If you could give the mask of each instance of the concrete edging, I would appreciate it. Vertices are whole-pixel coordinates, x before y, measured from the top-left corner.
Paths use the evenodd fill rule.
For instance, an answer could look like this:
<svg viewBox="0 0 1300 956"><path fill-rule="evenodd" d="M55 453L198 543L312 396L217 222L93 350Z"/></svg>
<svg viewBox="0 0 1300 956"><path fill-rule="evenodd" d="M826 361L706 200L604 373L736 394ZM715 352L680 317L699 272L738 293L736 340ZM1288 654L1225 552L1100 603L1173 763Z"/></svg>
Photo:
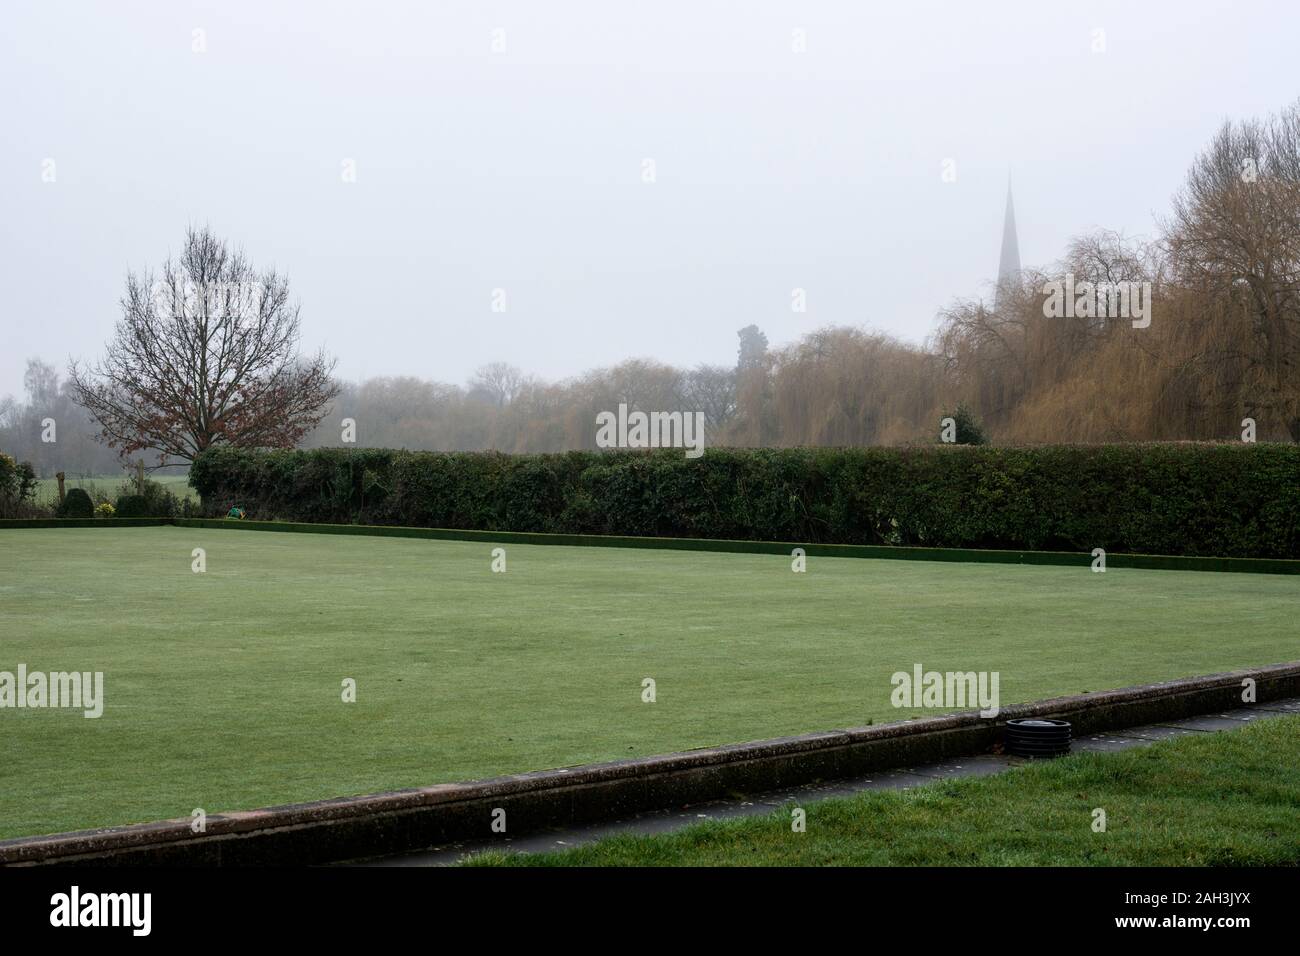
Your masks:
<svg viewBox="0 0 1300 956"><path fill-rule="evenodd" d="M71 864L114 865L301 865L403 853L452 842L491 837L491 813L497 807L506 809L512 835L621 817L643 811L867 773L983 751L998 741L1008 718L1053 716L1071 720L1076 736L1240 707L1244 680L1254 679L1258 702L1300 695L1300 661L1257 668L1008 706L990 721L970 712L577 767L208 816L206 834L194 835L186 819L0 841L0 865Z"/></svg>

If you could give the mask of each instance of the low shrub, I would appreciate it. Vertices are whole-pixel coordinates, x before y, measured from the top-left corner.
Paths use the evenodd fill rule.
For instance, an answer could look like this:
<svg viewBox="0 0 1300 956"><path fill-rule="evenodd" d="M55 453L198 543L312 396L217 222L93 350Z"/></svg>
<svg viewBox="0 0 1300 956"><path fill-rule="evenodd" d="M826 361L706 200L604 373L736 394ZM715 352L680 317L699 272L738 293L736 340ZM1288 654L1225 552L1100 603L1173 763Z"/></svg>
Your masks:
<svg viewBox="0 0 1300 956"><path fill-rule="evenodd" d="M0 518L13 518L25 516L32 505L35 495L37 482L33 466L28 462L18 462L11 456L0 452Z"/></svg>
<svg viewBox="0 0 1300 956"><path fill-rule="evenodd" d="M119 497L116 506L116 516L122 518L131 518L154 517L150 512L148 502L144 496L136 494L126 494Z"/></svg>
<svg viewBox="0 0 1300 956"><path fill-rule="evenodd" d="M94 518L94 505L89 494L81 488L74 488L67 491L64 501L59 509L58 516L62 518Z"/></svg>
<svg viewBox="0 0 1300 956"><path fill-rule="evenodd" d="M181 503L177 496L160 483L146 479L143 484L143 493L138 493L134 482L123 485L119 493L116 506L119 517L177 517L182 513Z"/></svg>

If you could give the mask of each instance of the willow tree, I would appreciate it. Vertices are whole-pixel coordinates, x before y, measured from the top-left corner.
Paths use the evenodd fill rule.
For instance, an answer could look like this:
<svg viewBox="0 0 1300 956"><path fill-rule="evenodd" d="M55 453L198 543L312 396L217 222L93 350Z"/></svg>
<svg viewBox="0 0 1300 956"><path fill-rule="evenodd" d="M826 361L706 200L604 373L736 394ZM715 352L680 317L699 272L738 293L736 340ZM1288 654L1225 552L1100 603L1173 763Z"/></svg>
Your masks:
<svg viewBox="0 0 1300 956"><path fill-rule="evenodd" d="M1182 334L1198 347L1198 367L1238 414L1262 414L1300 442L1300 99L1270 119L1225 124L1192 166L1167 224L1167 239L1174 278L1187 301L1181 319Z"/></svg>
<svg viewBox="0 0 1300 956"><path fill-rule="evenodd" d="M188 231L180 257L166 260L157 279L151 273L129 274L120 304L122 314L103 358L88 367L73 363L69 375L77 401L89 411L102 430L100 438L124 457L143 451L157 452L158 464L189 461L217 443L245 447L292 447L319 423L339 389L332 376L334 363L321 353L305 358L299 353L300 306L290 300L288 280L273 270L258 271L241 251L234 250L206 229Z"/></svg>

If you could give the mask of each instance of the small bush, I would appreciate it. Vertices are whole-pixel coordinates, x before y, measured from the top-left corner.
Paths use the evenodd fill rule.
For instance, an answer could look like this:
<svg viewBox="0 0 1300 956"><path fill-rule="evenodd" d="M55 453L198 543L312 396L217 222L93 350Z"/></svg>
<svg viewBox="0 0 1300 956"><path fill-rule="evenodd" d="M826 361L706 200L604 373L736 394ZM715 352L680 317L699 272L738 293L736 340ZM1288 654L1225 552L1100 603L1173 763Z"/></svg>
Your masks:
<svg viewBox="0 0 1300 956"><path fill-rule="evenodd" d="M144 485L144 496L147 502L149 517L175 517L180 510L180 499L163 485L151 480L145 480Z"/></svg>
<svg viewBox="0 0 1300 956"><path fill-rule="evenodd" d="M59 518L92 518L94 514L94 505L89 495L85 490L78 488L73 488L66 493L66 497L59 511Z"/></svg>
<svg viewBox="0 0 1300 956"><path fill-rule="evenodd" d="M18 463L13 457L0 452L0 518L20 517L25 513L35 495L36 479L34 470L29 462Z"/></svg>
<svg viewBox="0 0 1300 956"><path fill-rule="evenodd" d="M152 517L147 499L143 496L134 494L126 494L119 498L116 505L116 516L123 518L133 518Z"/></svg>
<svg viewBox="0 0 1300 956"><path fill-rule="evenodd" d="M144 517L163 518L176 517L181 511L181 504L177 496L159 483L151 480L144 481L143 495L137 492L135 483L128 483L121 486L116 506L119 517Z"/></svg>
<svg viewBox="0 0 1300 956"><path fill-rule="evenodd" d="M96 516L102 518L111 518L115 516L115 506L111 503L106 501L98 504L95 509Z"/></svg>
<svg viewBox="0 0 1300 956"><path fill-rule="evenodd" d="M944 416L953 418L955 435L953 443L963 445L987 445L987 437L983 427L974 414L964 403L958 405L954 414Z"/></svg>

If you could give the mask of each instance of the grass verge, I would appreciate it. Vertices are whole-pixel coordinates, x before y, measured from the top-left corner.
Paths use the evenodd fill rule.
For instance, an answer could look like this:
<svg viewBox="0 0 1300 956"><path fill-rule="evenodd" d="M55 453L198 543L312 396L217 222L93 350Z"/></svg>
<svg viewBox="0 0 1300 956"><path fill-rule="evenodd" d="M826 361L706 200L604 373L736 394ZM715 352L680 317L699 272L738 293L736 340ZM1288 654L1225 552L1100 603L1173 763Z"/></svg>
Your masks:
<svg viewBox="0 0 1300 956"><path fill-rule="evenodd" d="M806 833L792 833L792 806L765 816L697 824L675 833L649 836L622 835L564 852L531 855L488 852L469 859L467 865L560 866L896 866L929 865L988 866L1184 866L1300 865L1300 716L1261 720L1236 731L1191 735L1117 753L1080 753L1055 761L1027 765L993 776L952 780L910 790L876 791L807 805ZM1095 809L1106 811L1106 832L1094 832Z"/></svg>

